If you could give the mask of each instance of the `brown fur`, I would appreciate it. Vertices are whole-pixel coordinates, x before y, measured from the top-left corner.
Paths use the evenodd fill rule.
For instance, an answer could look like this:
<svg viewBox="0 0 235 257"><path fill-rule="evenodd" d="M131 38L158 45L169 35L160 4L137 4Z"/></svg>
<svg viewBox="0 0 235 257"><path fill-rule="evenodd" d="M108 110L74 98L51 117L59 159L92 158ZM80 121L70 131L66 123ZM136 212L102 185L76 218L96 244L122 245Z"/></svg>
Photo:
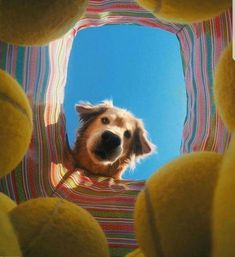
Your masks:
<svg viewBox="0 0 235 257"><path fill-rule="evenodd" d="M76 107L79 113L82 124L77 134L77 137L74 148L70 151L70 168L75 169L80 168L91 174L106 176L115 178L116 179L121 179L121 176L125 169L134 162L146 155L152 153L154 147L148 140L141 120L136 119L132 114L122 109L116 108L109 102L105 102L96 106L89 104L81 104ZM122 144L120 147L121 151L116 160L107 162L97 161L90 150L99 143L99 135L106 130L110 131L121 136ZM110 124L101 124L102 117L108 118L110 120ZM127 129L131 134L130 139L123 136Z"/></svg>

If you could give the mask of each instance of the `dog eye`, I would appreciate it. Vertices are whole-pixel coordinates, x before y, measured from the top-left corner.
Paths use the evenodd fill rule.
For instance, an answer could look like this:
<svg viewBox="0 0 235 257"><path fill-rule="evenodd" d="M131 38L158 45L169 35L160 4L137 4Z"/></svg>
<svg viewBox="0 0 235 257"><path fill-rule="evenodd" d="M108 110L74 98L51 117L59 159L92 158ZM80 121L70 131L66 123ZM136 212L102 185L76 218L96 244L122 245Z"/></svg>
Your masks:
<svg viewBox="0 0 235 257"><path fill-rule="evenodd" d="M128 140L131 136L131 132L128 130L127 129L124 133L124 137L128 138Z"/></svg>
<svg viewBox="0 0 235 257"><path fill-rule="evenodd" d="M102 119L101 117L101 122L104 124L109 124L110 122L108 118L107 117L103 117Z"/></svg>

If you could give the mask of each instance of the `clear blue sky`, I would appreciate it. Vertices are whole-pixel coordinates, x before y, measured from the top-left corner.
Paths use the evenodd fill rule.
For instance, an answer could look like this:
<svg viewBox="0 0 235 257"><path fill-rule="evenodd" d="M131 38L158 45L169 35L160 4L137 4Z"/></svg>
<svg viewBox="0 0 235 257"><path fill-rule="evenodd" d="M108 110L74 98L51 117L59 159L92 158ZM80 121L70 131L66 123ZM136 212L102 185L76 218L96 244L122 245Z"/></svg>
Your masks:
<svg viewBox="0 0 235 257"><path fill-rule="evenodd" d="M145 126L153 143L157 145L158 149L157 153L144 160L138 165L134 171L125 171L124 179L146 179L157 169L179 155L183 125L186 113L186 100L185 85L183 75L179 44L175 35L171 33L161 30L133 25L110 25L105 27L91 28L80 31L77 35L75 39L70 57L64 105L67 122L67 128L70 144L73 145L77 128L79 124L77 114L74 109L74 105L80 101L88 101L92 103L98 103L105 99L112 99L115 105L128 109L138 117L144 120Z"/></svg>

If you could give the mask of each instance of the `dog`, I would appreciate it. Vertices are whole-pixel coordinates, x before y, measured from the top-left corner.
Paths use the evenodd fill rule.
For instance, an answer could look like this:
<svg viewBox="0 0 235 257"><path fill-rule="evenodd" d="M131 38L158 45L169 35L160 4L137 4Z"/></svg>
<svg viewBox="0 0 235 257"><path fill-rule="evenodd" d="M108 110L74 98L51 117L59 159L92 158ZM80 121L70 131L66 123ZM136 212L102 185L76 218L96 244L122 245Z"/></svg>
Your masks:
<svg viewBox="0 0 235 257"><path fill-rule="evenodd" d="M78 130L74 147L70 151L70 165L72 162L73 170L78 168L84 170L89 174L111 177L115 179L121 179L123 173L128 166L134 167L138 161L154 152L155 148L154 144L151 143L147 136L147 134L142 121L126 110L113 106L112 101L105 101L95 106L89 103L78 103L75 108L79 115L81 125Z"/></svg>

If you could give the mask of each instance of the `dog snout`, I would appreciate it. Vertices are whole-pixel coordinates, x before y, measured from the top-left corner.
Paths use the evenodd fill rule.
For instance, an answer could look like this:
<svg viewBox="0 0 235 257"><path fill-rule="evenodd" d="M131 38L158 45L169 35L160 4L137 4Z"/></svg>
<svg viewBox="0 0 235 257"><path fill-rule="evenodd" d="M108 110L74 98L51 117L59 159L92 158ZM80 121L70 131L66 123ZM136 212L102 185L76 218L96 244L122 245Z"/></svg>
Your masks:
<svg viewBox="0 0 235 257"><path fill-rule="evenodd" d="M117 148L119 145L120 147L121 142L121 138L117 135L113 133L110 131L104 131L101 137L102 139L102 143L104 147L108 150L111 150Z"/></svg>

